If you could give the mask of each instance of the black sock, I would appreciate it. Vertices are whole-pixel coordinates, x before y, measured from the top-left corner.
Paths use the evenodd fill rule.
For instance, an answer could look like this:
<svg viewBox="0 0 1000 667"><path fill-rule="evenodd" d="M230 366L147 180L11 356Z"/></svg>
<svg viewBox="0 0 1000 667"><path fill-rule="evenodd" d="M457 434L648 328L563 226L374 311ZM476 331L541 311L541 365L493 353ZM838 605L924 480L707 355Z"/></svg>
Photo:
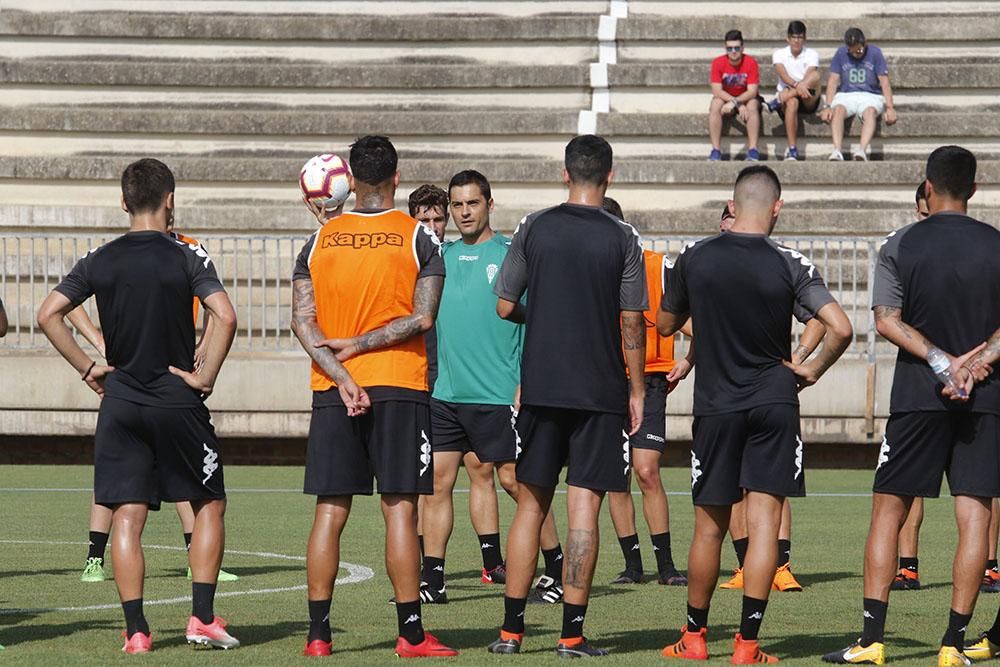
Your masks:
<svg viewBox="0 0 1000 667"><path fill-rule="evenodd" d="M423 561L421 580L435 591L439 591L445 588L444 579L444 569L445 559L426 556Z"/></svg>
<svg viewBox="0 0 1000 667"><path fill-rule="evenodd" d="M667 532L650 536L657 564L657 571L660 573L668 573L676 570L672 558L670 534L669 531Z"/></svg>
<svg viewBox="0 0 1000 667"><path fill-rule="evenodd" d="M185 543L186 550L190 552L191 545L192 533L186 531L183 535Z"/></svg>
<svg viewBox="0 0 1000 667"><path fill-rule="evenodd" d="M214 616L214 611L213 607L216 588L216 584L192 582L192 596L193 600L192 611L192 615L198 618L202 623L209 624L213 622Z"/></svg>
<svg viewBox="0 0 1000 667"><path fill-rule="evenodd" d="M89 531L89 543L88 558L99 558L103 559L105 557L106 545L110 534L96 531Z"/></svg>
<svg viewBox="0 0 1000 667"><path fill-rule="evenodd" d="M331 606L331 599L323 600L309 600L308 605L310 624L307 644L317 639L326 642L330 642L332 638L329 617Z"/></svg>
<svg viewBox="0 0 1000 667"><path fill-rule="evenodd" d="M998 559L992 559L987 561L986 569L990 569L996 572L1000 572L1000 569L998 569Z"/></svg>
<svg viewBox="0 0 1000 667"><path fill-rule="evenodd" d="M739 568L743 568L744 561L748 547L749 539L746 538L732 540L738 563Z"/></svg>
<svg viewBox="0 0 1000 667"><path fill-rule="evenodd" d="M789 563L790 559L791 545L791 540L778 539L778 561L777 566L781 567Z"/></svg>
<svg viewBox="0 0 1000 667"><path fill-rule="evenodd" d="M397 601L396 606L399 636L403 637L407 641L412 645L417 645L424 641L425 636L420 613L421 611L421 604L419 599L415 601L402 603Z"/></svg>
<svg viewBox="0 0 1000 667"><path fill-rule="evenodd" d="M424 536L422 535L418 535L418 542L421 559L423 559L424 555Z"/></svg>
<svg viewBox="0 0 1000 667"><path fill-rule="evenodd" d="M517 634L523 634L525 630L524 619L527 598L511 598L505 596L504 601L505 614L502 629L506 632Z"/></svg>
<svg viewBox="0 0 1000 667"><path fill-rule="evenodd" d="M643 568L638 536L636 533L632 535L618 538L625 562L625 569L631 571L637 571L641 572Z"/></svg>
<svg viewBox="0 0 1000 667"><path fill-rule="evenodd" d="M742 615L740 625L740 634L744 640L757 640L761 623L767 606L768 600L763 600L750 597L744 595L742 601Z"/></svg>
<svg viewBox="0 0 1000 667"><path fill-rule="evenodd" d="M478 535L480 543L483 566L484 570L491 571L503 563L500 548L500 536L498 532L493 534Z"/></svg>
<svg viewBox="0 0 1000 667"><path fill-rule="evenodd" d="M697 632L703 628L707 628L707 623L709 608L702 609L696 608L688 604L687 609L687 632Z"/></svg>
<svg viewBox="0 0 1000 667"><path fill-rule="evenodd" d="M583 626L587 609L587 605L577 605L563 602L563 619L561 639L570 639L583 637Z"/></svg>
<svg viewBox="0 0 1000 667"><path fill-rule="evenodd" d="M953 647L960 651L962 650L964 642L966 629L972 617L972 614L960 614L952 609L949 611L949 621L947 630L940 645Z"/></svg>
<svg viewBox="0 0 1000 667"><path fill-rule="evenodd" d="M548 550L543 549L542 552L545 564L545 574L556 581L561 583L563 559L563 554L560 543L553 548Z"/></svg>
<svg viewBox="0 0 1000 667"><path fill-rule="evenodd" d="M127 627L126 631L128 639L137 632L141 632L148 635L150 632L148 624L143 614L143 598L122 602L122 606L124 613Z"/></svg>
<svg viewBox="0 0 1000 667"><path fill-rule="evenodd" d="M899 557L899 569L907 569L915 573L918 572L918 557Z"/></svg>
<svg viewBox="0 0 1000 667"><path fill-rule="evenodd" d="M887 602L883 602L878 600L867 598L863 598L864 615L863 620L863 633L860 642L862 646L866 647L875 642L884 642L884 630L887 612Z"/></svg>

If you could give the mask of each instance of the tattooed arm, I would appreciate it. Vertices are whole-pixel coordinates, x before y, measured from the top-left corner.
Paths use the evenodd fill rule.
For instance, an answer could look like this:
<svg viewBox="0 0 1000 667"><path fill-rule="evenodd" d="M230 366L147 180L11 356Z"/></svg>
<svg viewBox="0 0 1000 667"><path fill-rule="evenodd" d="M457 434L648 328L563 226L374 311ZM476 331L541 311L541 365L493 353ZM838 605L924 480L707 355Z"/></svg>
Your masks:
<svg viewBox="0 0 1000 667"><path fill-rule="evenodd" d="M293 311L291 327L303 348L310 357L336 384L350 416L362 415L370 406L370 402L365 391L358 386L331 349L320 345L323 335L317 322L314 288L311 280L307 279L293 280Z"/></svg>
<svg viewBox="0 0 1000 667"><path fill-rule="evenodd" d="M334 352L339 361L345 361L359 354L392 346L417 335L425 333L431 329L436 318L445 276L431 275L417 279L414 290L413 303L413 312L409 315L393 320L386 325L370 332L352 338L319 340L316 345L328 348Z"/></svg>
<svg viewBox="0 0 1000 667"><path fill-rule="evenodd" d="M972 372L976 382L980 382L993 372L993 367L1000 358L1000 329L997 329L986 342L986 347L974 356L967 365L968 369Z"/></svg>
<svg viewBox="0 0 1000 667"><path fill-rule="evenodd" d="M799 343L792 355L792 360L799 365L805 362L823 339L826 333L826 326L816 318L814 317L806 323L805 329L800 337Z"/></svg>
<svg viewBox="0 0 1000 667"><path fill-rule="evenodd" d="M901 308L888 306L874 306L874 312L876 328L879 333L893 344L920 359L926 359L928 352L935 346L918 331L901 320Z"/></svg>
<svg viewBox="0 0 1000 667"><path fill-rule="evenodd" d="M642 311L621 311L622 331L626 362L628 367L630 388L628 412L630 420L630 435L636 434L642 422L645 394L644 372L646 348L646 334L645 319Z"/></svg>

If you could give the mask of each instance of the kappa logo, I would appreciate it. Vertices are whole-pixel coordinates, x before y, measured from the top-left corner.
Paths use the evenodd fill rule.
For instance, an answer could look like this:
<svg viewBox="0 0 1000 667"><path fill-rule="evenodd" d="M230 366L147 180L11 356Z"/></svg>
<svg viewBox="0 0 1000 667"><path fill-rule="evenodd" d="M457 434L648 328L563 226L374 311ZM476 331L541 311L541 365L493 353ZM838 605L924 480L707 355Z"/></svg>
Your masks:
<svg viewBox="0 0 1000 667"><path fill-rule="evenodd" d="M879 250L894 236L896 235L898 230L893 230L881 241L878 247Z"/></svg>
<svg viewBox="0 0 1000 667"><path fill-rule="evenodd" d="M630 466L630 445L628 433L623 428L622 432L623 442L623 457L625 465L623 474L627 476L629 474Z"/></svg>
<svg viewBox="0 0 1000 667"><path fill-rule="evenodd" d="M458 255L458 261L464 261L473 262L478 261L480 255L471 256L473 255Z"/></svg>
<svg viewBox="0 0 1000 667"><path fill-rule="evenodd" d="M187 243L178 239L174 239L179 245L186 246L195 253L195 255L204 260L203 263L204 268L208 268L211 263L211 260L206 250L199 244L195 244Z"/></svg>
<svg viewBox="0 0 1000 667"><path fill-rule="evenodd" d="M420 470L418 476L422 477L427 471L431 463L432 459L431 453L432 449L429 439L424 430L421 430L420 436L422 440L420 446L419 463L423 466Z"/></svg>
<svg viewBox="0 0 1000 667"><path fill-rule="evenodd" d="M876 471L880 469L883 464L889 462L890 446L885 435L880 446Z"/></svg>
<svg viewBox="0 0 1000 667"><path fill-rule="evenodd" d="M795 451L795 457L794 461L796 466L796 471L793 477L794 479L798 479L802 475L803 469L803 444L800 437L797 434L795 439L797 444Z"/></svg>
<svg viewBox="0 0 1000 667"><path fill-rule="evenodd" d="M206 475L203 480L203 484L207 484L207 483L219 466L217 462L218 454L213 450L207 446L207 443L203 443L203 447L206 454L203 460L203 465L202 472Z"/></svg>
<svg viewBox="0 0 1000 667"><path fill-rule="evenodd" d="M486 268L487 279L489 284L492 284L499 270L498 265L494 263L490 263Z"/></svg>
<svg viewBox="0 0 1000 667"><path fill-rule="evenodd" d="M748 619L757 620L761 620L763 616L761 612L757 611L747 617Z"/></svg>
<svg viewBox="0 0 1000 667"><path fill-rule="evenodd" d="M782 246L778 246L778 249L782 252L789 254L792 258L798 260L802 266L808 270L808 274L811 279L814 276L815 268L814 264L803 254L793 249Z"/></svg>
<svg viewBox="0 0 1000 667"><path fill-rule="evenodd" d="M691 467L692 489L694 487L703 473L701 469L701 461L697 457L694 451L691 449Z"/></svg>
<svg viewBox="0 0 1000 667"><path fill-rule="evenodd" d="M646 435L646 439L654 441L660 443L664 443L665 439L664 438L654 434L650 433Z"/></svg>
<svg viewBox="0 0 1000 667"><path fill-rule="evenodd" d="M865 618L872 619L874 620L874 616L869 612L866 609L863 614L864 619Z"/></svg>
<svg viewBox="0 0 1000 667"><path fill-rule="evenodd" d="M443 566L439 565L434 567L434 571L438 571L443 572L444 570Z"/></svg>
<svg viewBox="0 0 1000 667"><path fill-rule="evenodd" d="M412 614L404 621L404 625L407 624L417 622L421 621L420 620L420 616L416 614Z"/></svg>
<svg viewBox="0 0 1000 667"><path fill-rule="evenodd" d="M632 548L631 550L639 550L640 548L639 544L635 544Z"/></svg>
<svg viewBox="0 0 1000 667"><path fill-rule="evenodd" d="M574 623L578 622L582 622L585 620L583 615L579 615L570 621Z"/></svg>
<svg viewBox="0 0 1000 667"><path fill-rule="evenodd" d="M495 545L493 545L487 542L483 542L482 544L481 542L481 549L484 549L491 548Z"/></svg>
<svg viewBox="0 0 1000 667"><path fill-rule="evenodd" d="M515 461L519 458L522 452L521 442L522 443L520 435L517 431L516 424L518 413L514 406L510 406L511 414L511 420L510 418L511 427L515 437Z"/></svg>
<svg viewBox="0 0 1000 667"><path fill-rule="evenodd" d="M369 233L351 233L339 231L323 237L321 247L325 248L336 247L348 247L354 249L370 248L374 249L383 246L394 246L399 247L403 246L403 238L400 234L379 232Z"/></svg>

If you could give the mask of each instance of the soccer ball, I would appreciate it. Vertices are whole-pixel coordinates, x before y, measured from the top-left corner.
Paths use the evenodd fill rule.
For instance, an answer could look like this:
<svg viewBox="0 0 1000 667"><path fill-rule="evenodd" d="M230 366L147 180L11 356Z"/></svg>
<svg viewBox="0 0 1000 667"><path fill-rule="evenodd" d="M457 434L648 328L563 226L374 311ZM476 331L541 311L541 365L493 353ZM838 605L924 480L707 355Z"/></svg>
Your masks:
<svg viewBox="0 0 1000 667"><path fill-rule="evenodd" d="M348 166L339 156L332 154L321 154L313 157L302 168L299 179L300 188L304 196L308 201L316 204L328 211L334 210L346 202L350 194L349 176L351 171Z"/></svg>

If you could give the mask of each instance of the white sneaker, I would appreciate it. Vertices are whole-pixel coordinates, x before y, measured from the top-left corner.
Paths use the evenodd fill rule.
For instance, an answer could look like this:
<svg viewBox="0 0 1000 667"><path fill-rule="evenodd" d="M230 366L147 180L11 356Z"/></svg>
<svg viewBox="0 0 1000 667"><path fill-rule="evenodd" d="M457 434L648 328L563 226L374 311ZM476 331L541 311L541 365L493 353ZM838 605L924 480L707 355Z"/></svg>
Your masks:
<svg viewBox="0 0 1000 667"><path fill-rule="evenodd" d="M856 147L852 152L852 156L853 160L858 161L868 161L868 157L865 151L859 147Z"/></svg>
<svg viewBox="0 0 1000 667"><path fill-rule="evenodd" d="M831 161L844 161L844 157L841 151L834 149L827 160Z"/></svg>

